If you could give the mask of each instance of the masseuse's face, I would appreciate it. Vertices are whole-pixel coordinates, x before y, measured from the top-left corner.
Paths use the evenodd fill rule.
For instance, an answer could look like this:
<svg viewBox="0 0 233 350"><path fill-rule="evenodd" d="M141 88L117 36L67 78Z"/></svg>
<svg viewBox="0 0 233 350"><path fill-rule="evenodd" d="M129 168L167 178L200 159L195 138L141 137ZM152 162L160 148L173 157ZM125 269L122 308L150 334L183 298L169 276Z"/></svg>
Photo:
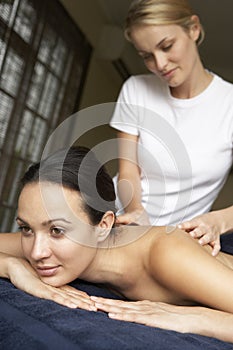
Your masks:
<svg viewBox="0 0 233 350"><path fill-rule="evenodd" d="M160 77L167 82L170 87L175 87L179 86L189 79L191 74L196 71L194 71L198 56L198 53L196 45L196 41L199 37L200 29L198 25L193 25L189 33L185 32L181 26L177 25L142 25L133 27L131 33L131 38L134 45L139 54L143 59L145 64L150 71Z"/></svg>
<svg viewBox="0 0 233 350"><path fill-rule="evenodd" d="M82 202L78 192L57 185L44 182L42 187L37 183L26 185L22 191L19 199L18 214L17 222L22 233L22 246L25 257L31 264L42 280L48 284L55 286L60 286L70 282L78 277L83 278L90 268L96 254L97 236L95 232L95 228L90 223L87 214L84 212Z"/></svg>

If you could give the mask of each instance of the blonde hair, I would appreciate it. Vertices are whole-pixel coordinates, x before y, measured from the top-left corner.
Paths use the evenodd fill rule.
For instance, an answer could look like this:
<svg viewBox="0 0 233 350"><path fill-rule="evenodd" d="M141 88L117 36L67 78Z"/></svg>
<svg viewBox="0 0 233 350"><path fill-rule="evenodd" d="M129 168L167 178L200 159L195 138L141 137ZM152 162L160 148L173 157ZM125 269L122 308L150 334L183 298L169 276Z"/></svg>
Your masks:
<svg viewBox="0 0 233 350"><path fill-rule="evenodd" d="M128 41L131 41L131 31L133 26L142 25L180 25L184 30L188 32L190 28L190 26L194 24L192 17L195 14L189 4L187 0L134 0L130 6L126 20L125 29L125 36ZM203 28L200 23L200 34L197 42L199 46L204 39L205 33Z"/></svg>

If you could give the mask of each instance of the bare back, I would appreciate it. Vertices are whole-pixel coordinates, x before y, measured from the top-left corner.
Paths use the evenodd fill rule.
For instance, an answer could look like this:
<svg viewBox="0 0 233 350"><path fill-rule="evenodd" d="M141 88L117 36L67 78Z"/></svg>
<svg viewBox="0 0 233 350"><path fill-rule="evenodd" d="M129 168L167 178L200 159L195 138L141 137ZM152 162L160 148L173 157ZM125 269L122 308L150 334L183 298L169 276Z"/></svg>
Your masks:
<svg viewBox="0 0 233 350"><path fill-rule="evenodd" d="M132 300L142 300L146 299L154 301L160 301L180 305L192 305L201 304L218 308L225 311L233 311L233 292L229 292L229 289L233 290L233 256L220 252L216 258L211 255L211 247L207 246L203 247L196 241L183 231L176 229L170 230L164 227L153 227L149 229L144 227L144 235L142 227L128 227L123 229L120 236L126 235L131 238L125 246L123 245L119 250L119 255L125 256L121 265L122 272L119 281L114 281L114 287L123 295ZM229 310L229 303L222 301L222 297L227 291L232 302L231 306ZM121 239L117 242L120 247Z"/></svg>

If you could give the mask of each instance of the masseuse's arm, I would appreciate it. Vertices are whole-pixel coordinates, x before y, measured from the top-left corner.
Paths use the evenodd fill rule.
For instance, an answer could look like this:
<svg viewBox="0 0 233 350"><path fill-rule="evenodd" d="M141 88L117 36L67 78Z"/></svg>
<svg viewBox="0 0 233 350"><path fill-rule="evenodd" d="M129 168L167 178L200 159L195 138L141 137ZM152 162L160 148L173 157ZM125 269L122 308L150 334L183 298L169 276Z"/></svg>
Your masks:
<svg viewBox="0 0 233 350"><path fill-rule="evenodd" d="M23 257L23 253L21 247L21 233L0 233L0 277L7 278L18 288L34 296L41 298L52 300L57 303L72 308L80 308L92 311L96 311L94 303L86 293L78 290L69 286L64 286L57 288L46 284L42 282L32 267Z"/></svg>
<svg viewBox="0 0 233 350"><path fill-rule="evenodd" d="M128 224L132 222L142 225L149 225L149 219L141 203L141 191L140 170L138 165L137 152L137 147L138 137L134 135L127 134L119 131L118 136L118 143L119 165L118 186L118 190L119 196L124 208L125 212L123 215L118 216L117 223L122 224Z"/></svg>
<svg viewBox="0 0 233 350"><path fill-rule="evenodd" d="M212 253L213 257L217 255L220 249L220 235L229 231L233 231L233 206L228 207L228 208L211 212L194 218L194 219L187 221L179 225L178 227L189 232L190 235L195 238L199 238L199 242L201 245L210 244L213 248Z"/></svg>

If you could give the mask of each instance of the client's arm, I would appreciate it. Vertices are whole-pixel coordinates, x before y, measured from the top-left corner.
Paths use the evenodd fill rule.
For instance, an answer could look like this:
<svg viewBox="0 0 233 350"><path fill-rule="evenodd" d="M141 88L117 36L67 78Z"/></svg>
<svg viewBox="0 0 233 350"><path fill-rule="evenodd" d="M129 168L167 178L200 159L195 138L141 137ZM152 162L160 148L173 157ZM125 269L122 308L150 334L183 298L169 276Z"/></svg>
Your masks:
<svg viewBox="0 0 233 350"><path fill-rule="evenodd" d="M233 206L224 209L210 212L211 213L204 214L196 217L177 226L180 228L188 232L189 232L191 236L195 238L199 238L199 242L201 245L210 244L213 248L212 255L217 255L220 249L220 234L233 230Z"/></svg>
<svg viewBox="0 0 233 350"><path fill-rule="evenodd" d="M114 319L143 324L148 326L171 330L183 333L193 333L205 336L214 337L227 342L233 342L233 316L232 314L203 307L178 306L157 302L147 301L129 302L93 297L91 297L95 302L96 307L108 313L109 317Z"/></svg>
<svg viewBox="0 0 233 350"><path fill-rule="evenodd" d="M23 252L21 246L21 233L19 232L16 232L12 233L0 233L0 252L4 253L17 257L23 257Z"/></svg>
<svg viewBox="0 0 233 350"><path fill-rule="evenodd" d="M80 308L95 311L94 303L86 293L66 285L56 288L42 282L37 274L30 264L23 258L23 253L21 247L21 242L20 233L0 233L0 277L7 278L18 288L34 296L41 298L52 300L57 303L72 308Z"/></svg>

